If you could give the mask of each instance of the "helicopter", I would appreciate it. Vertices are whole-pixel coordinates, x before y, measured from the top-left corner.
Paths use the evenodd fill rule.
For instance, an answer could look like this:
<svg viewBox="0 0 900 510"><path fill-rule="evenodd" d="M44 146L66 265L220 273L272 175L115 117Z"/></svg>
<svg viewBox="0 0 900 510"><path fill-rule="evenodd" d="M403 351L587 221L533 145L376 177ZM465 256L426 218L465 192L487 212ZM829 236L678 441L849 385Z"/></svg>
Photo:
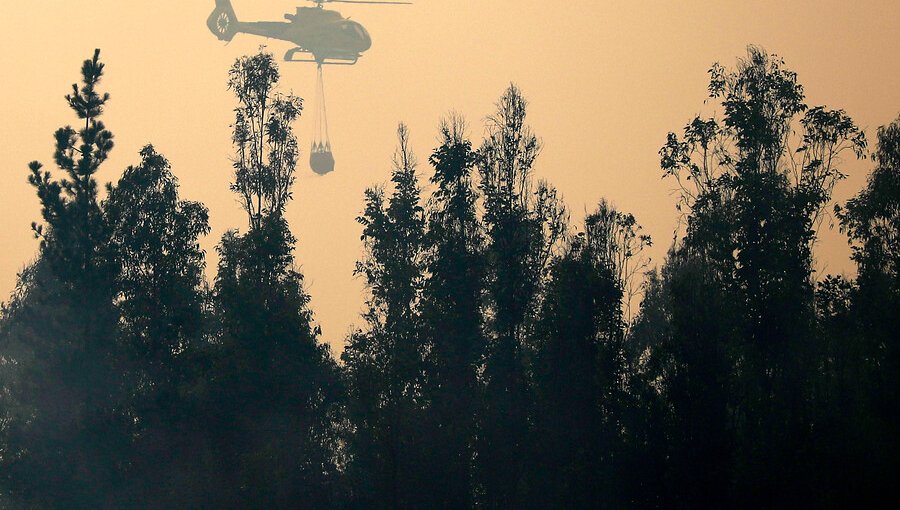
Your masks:
<svg viewBox="0 0 900 510"><path fill-rule="evenodd" d="M310 152L310 167L315 173L322 175L333 172L335 165L328 129L322 69L324 65L354 65L365 51L371 47L371 38L363 25L343 17L339 12L324 9L324 3L380 4L411 4L405 1L357 0L309 0L316 7L297 7L294 14L285 14L286 21L261 21L247 22L239 21L230 0L216 0L214 9L207 20L207 26L219 40L230 41L239 33L243 33L287 41L297 46L285 52L284 60L288 62L311 62L317 64L317 77L315 125Z"/></svg>
<svg viewBox="0 0 900 510"><path fill-rule="evenodd" d="M231 0L216 0L216 7L207 20L207 26L218 39L230 42L238 32L291 42L297 46L285 52L284 60L288 62L311 62L320 65L352 65L356 63L363 52L369 49L372 43L370 35L361 24L343 17L339 12L325 9L323 4L330 3L377 4L410 4L410 2L395 1L339 0L309 0L315 7L297 7L296 12L285 14L286 21L259 21L249 22L239 21L232 6Z"/></svg>

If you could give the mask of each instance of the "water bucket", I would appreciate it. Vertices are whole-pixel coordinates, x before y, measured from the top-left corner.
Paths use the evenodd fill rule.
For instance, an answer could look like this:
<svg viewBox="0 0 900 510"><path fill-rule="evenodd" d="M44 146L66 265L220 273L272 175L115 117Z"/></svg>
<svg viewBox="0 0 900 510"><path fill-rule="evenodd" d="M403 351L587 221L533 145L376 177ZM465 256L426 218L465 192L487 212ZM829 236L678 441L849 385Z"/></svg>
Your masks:
<svg viewBox="0 0 900 510"><path fill-rule="evenodd" d="M328 149L325 148L321 149L314 149L310 152L310 168L316 173L320 175L324 175L333 171L335 166L335 161L332 152Z"/></svg>

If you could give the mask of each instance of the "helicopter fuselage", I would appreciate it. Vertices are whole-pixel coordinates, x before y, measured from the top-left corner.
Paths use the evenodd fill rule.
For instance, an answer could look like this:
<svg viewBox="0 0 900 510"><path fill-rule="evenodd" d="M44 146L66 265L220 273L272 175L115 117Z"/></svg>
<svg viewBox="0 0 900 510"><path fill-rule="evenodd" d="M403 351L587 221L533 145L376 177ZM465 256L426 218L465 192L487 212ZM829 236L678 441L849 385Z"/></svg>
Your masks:
<svg viewBox="0 0 900 510"><path fill-rule="evenodd" d="M290 21L282 22L238 22L236 27L237 31L291 42L303 50L312 54L318 59L339 58L356 58L371 47L371 36L360 23L343 18L338 12L314 8L298 8L296 15L286 15Z"/></svg>
<svg viewBox="0 0 900 510"><path fill-rule="evenodd" d="M297 47L287 52L286 60L292 60L292 56L297 53L307 53L313 56L313 61L320 63L335 60L347 63L354 63L372 44L370 35L360 23L344 18L340 13L317 7L298 7L295 14L285 14L286 21L269 21L247 22L239 21L234 14L229 2L217 1L217 8L210 16L208 23L209 28L219 39L229 41L238 33L243 33L292 42Z"/></svg>

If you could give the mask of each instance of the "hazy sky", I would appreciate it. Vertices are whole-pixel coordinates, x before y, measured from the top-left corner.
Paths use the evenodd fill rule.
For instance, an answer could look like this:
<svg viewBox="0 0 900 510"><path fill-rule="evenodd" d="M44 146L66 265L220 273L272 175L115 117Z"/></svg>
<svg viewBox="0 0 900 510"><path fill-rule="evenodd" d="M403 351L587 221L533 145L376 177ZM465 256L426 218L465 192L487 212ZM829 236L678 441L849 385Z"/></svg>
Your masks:
<svg viewBox="0 0 900 510"><path fill-rule="evenodd" d="M602 196L637 217L657 243L650 255L660 263L676 223L672 183L661 180L657 152L669 130L678 130L703 108L709 65L716 60L730 66L750 42L783 56L805 86L809 103L843 108L875 139L875 129L900 114L900 2L791 1L419 0L412 6L331 6L365 25L373 37L373 46L355 66L326 68L325 83L337 171L322 178L311 173L303 157L288 218L299 240L297 254L325 340L339 349L362 307L363 288L350 274L361 250L357 223L365 187L388 180L397 121L408 123L423 175L428 154L435 144L439 119L451 109L467 116L475 140L483 134L482 121L510 81L518 83L530 101L529 120L546 145L536 172L559 187L577 222ZM27 1L5 0L0 8L0 204L0 296L12 290L16 274L38 249L28 225L39 218L39 204L26 179L28 161L39 159L52 168L52 132L74 120L62 98L79 75L80 63L98 46L108 69L102 88L113 95L103 119L116 136L117 147L97 177L102 182L117 180L124 167L137 162L139 149L149 141L171 160L184 198L202 201L210 208L212 232L204 242L212 275L216 264L214 247L224 230L245 227L246 219L228 186L231 177L229 131L234 100L225 87L227 69L236 57L253 52L266 40L240 34L229 46L218 41L204 26L214 0L158 0L151 2L110 0ZM303 2L278 0L233 0L241 20L278 20ZM844 239L827 232L818 250L819 268L827 272L852 271ZM282 64L282 85L311 101L316 69L308 64ZM836 189L841 201L860 189L871 163L848 161L844 168L851 176ZM304 149L309 146L309 118L296 126ZM279 56L290 46L270 40L267 46Z"/></svg>

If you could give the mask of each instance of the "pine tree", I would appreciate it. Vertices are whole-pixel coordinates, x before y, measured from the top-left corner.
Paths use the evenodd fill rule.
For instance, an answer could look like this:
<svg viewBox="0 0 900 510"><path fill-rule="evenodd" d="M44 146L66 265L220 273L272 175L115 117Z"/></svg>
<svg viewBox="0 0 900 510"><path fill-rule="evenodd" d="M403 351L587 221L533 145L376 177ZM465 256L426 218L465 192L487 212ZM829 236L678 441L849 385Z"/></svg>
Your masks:
<svg viewBox="0 0 900 510"><path fill-rule="evenodd" d="M35 188L42 207L43 225L32 224L37 237L42 238L39 258L21 277L16 298L5 311L0 343L4 376L2 398L10 418L2 467L4 482L15 499L28 506L55 508L95 508L113 505L127 459L130 423L121 411L125 402L121 347L116 340L118 316L114 304L116 269L109 250L108 233L98 201L95 174L113 147L113 136L100 119L109 96L97 90L104 71L98 51L81 66L82 81L65 99L83 124L78 129L67 126L56 131L54 161L65 176L58 180L38 162L31 162L29 181Z"/></svg>

